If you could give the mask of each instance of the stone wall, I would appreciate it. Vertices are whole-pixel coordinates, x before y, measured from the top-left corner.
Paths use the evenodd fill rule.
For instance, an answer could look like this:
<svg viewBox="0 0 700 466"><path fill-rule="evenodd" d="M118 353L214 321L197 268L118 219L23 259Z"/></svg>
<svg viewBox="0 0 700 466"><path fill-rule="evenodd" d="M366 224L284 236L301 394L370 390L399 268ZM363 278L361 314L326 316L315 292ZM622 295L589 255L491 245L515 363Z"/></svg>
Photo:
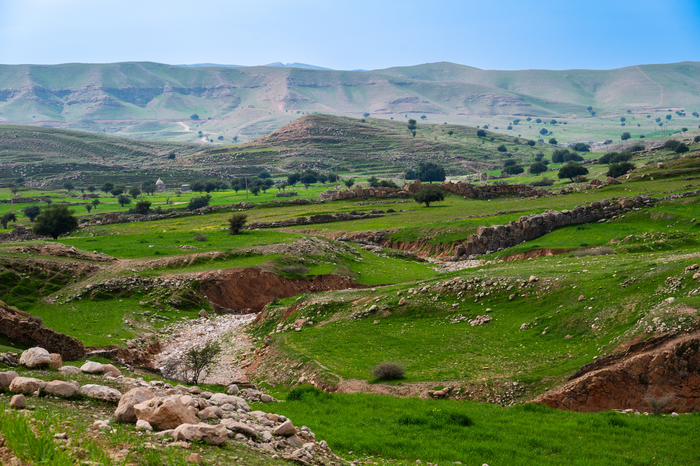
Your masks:
<svg viewBox="0 0 700 466"><path fill-rule="evenodd" d="M85 358L85 349L82 343L77 339L55 331L43 326L40 322L30 319L30 315L9 307L4 303L0 301L0 333L5 335L10 339L24 345L39 346L52 353L59 353L65 361L78 360Z"/></svg>
<svg viewBox="0 0 700 466"><path fill-rule="evenodd" d="M550 191L543 189L538 189L529 185L517 184L498 184L478 186L460 181L456 183L450 182L444 182L440 187L445 190L461 195L467 198L487 199L494 198L505 195L517 195L521 197L539 197L553 195Z"/></svg>
<svg viewBox="0 0 700 466"><path fill-rule="evenodd" d="M557 211L549 210L544 213L520 217L519 221L512 221L506 225L482 226L478 227L477 234L469 236L466 242L455 248L454 260L462 260L508 248L542 236L560 227L598 221L612 217L635 208L653 205L654 200L646 196L636 196L632 199L624 198L613 200L603 200L584 206L577 206L570 210Z"/></svg>
<svg viewBox="0 0 700 466"><path fill-rule="evenodd" d="M16 226L11 232L7 233L6 232L0 233L0 243L4 243L13 241L26 240L30 240L38 238L34 235L32 230L21 226Z"/></svg>
<svg viewBox="0 0 700 466"><path fill-rule="evenodd" d="M354 189L348 190L342 190L338 191L334 190L329 190L320 194L320 198L322 199L334 201L339 200L351 199L359 197L399 198L406 198L410 196L410 193L403 189L382 187L374 188L364 188L358 185Z"/></svg>

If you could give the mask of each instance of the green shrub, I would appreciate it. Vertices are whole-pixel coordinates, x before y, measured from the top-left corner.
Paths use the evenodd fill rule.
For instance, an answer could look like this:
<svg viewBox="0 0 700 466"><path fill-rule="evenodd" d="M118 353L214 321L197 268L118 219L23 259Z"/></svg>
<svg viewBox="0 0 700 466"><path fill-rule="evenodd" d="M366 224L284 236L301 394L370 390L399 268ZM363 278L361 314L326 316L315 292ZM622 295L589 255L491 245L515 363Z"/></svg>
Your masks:
<svg viewBox="0 0 700 466"><path fill-rule="evenodd" d="M309 396L313 396L317 397L322 395L324 393L319 389L310 385L301 385L291 390L287 396L287 401L301 401L304 397Z"/></svg>
<svg viewBox="0 0 700 466"><path fill-rule="evenodd" d="M232 215L228 218L229 228L229 233L232 235L238 234L245 224L247 220L247 215L242 213L237 213Z"/></svg>

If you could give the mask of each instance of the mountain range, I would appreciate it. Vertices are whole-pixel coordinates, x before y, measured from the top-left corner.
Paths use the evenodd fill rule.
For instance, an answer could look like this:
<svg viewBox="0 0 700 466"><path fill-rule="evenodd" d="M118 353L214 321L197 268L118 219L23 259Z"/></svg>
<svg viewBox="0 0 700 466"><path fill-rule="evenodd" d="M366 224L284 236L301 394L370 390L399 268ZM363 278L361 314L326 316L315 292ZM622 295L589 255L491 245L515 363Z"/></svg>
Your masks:
<svg viewBox="0 0 700 466"><path fill-rule="evenodd" d="M493 71L444 62L369 71L347 71L294 67L300 64L243 67L195 65L183 66L144 62L127 62L107 64L0 65L0 123L15 123L78 128L109 133L127 133L132 136L194 141L208 138L206 130L201 135L196 128L206 121L212 134L221 134L227 141L237 135L252 134L251 139L279 128L304 114L315 112L358 117L366 113L376 117L426 115L446 120L470 115L559 116L588 116L590 106L599 114L666 109L697 111L700 107L700 62L634 66L611 70L543 70Z"/></svg>

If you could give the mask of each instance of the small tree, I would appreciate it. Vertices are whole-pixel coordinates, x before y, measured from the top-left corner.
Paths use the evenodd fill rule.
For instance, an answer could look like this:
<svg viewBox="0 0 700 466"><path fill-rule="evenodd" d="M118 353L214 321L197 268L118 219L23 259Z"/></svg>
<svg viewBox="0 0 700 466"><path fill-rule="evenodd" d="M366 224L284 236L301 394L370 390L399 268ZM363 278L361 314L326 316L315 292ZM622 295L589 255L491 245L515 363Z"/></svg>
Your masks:
<svg viewBox="0 0 700 466"><path fill-rule="evenodd" d="M317 177L311 173L307 172L306 172L300 177L300 182L308 189L310 185L316 182L317 181Z"/></svg>
<svg viewBox="0 0 700 466"><path fill-rule="evenodd" d="M608 169L607 176L611 177L616 178L625 174L629 171L636 168L634 164L629 162L622 162L618 163L614 163L610 164Z"/></svg>
<svg viewBox="0 0 700 466"><path fill-rule="evenodd" d="M66 190L70 191L74 189L74 185L72 182L68 181L63 184L63 186Z"/></svg>
<svg viewBox="0 0 700 466"><path fill-rule="evenodd" d="M133 187L129 190L129 194L135 199L141 194L141 189L138 187Z"/></svg>
<svg viewBox="0 0 700 466"><path fill-rule="evenodd" d="M87 190L91 193L93 193L96 189L97 188L93 185L91 185L87 187Z"/></svg>
<svg viewBox="0 0 700 466"><path fill-rule="evenodd" d="M450 130L447 132L450 137L454 134L454 131L452 130Z"/></svg>
<svg viewBox="0 0 700 466"><path fill-rule="evenodd" d="M9 222L16 222L17 218L15 214L11 212L9 212L0 217L0 224L2 224L3 229L7 229L7 226Z"/></svg>
<svg viewBox="0 0 700 466"><path fill-rule="evenodd" d="M418 169L416 174L418 179L423 182L431 182L435 181L440 182L445 181L446 177L445 171L443 167L431 162L420 162Z"/></svg>
<svg viewBox="0 0 700 466"><path fill-rule="evenodd" d="M343 180L343 182L347 188L351 188L355 183L355 182L354 178L350 178Z"/></svg>
<svg viewBox="0 0 700 466"><path fill-rule="evenodd" d="M210 341L203 346L190 348L185 354L182 362L185 376L191 384L199 384L200 378L207 368L214 364L217 357L221 352L220 345L216 342Z"/></svg>
<svg viewBox="0 0 700 466"><path fill-rule="evenodd" d="M113 183L109 182L105 182L102 187L101 190L106 193L110 193L115 187L115 186Z"/></svg>
<svg viewBox="0 0 700 466"><path fill-rule="evenodd" d="M413 197L416 202L420 204L423 203L428 207L429 207L431 203L443 201L445 197L444 191L436 186L428 185L421 188Z"/></svg>
<svg viewBox="0 0 700 466"><path fill-rule="evenodd" d="M156 192L157 188L156 184L154 182L150 181L143 184L143 191L148 194L152 195Z"/></svg>
<svg viewBox="0 0 700 466"><path fill-rule="evenodd" d="M366 118L370 116L370 113L367 112L363 114L363 118L364 117Z"/></svg>
<svg viewBox="0 0 700 466"><path fill-rule="evenodd" d="M417 121L414 119L409 119L407 123L407 127L409 131L414 132L417 128Z"/></svg>
<svg viewBox="0 0 700 466"><path fill-rule="evenodd" d="M97 207L100 203L99 199L94 199L93 198L92 203L95 209L97 209Z"/></svg>
<svg viewBox="0 0 700 466"><path fill-rule="evenodd" d="M625 141L631 138L631 134L628 132L624 132L621 136L621 140Z"/></svg>
<svg viewBox="0 0 700 466"><path fill-rule="evenodd" d="M134 211L136 214L140 214L145 215L149 213L151 205L151 202L146 200L142 200L138 202L137 202L135 206Z"/></svg>
<svg viewBox="0 0 700 466"><path fill-rule="evenodd" d="M575 162L571 161L565 165L560 168L558 175L559 179L569 178L573 182L575 177L584 175L588 174L588 169L582 166Z"/></svg>
<svg viewBox="0 0 700 466"><path fill-rule="evenodd" d="M90 203L86 203L85 206L87 212L90 213L93 207L94 206Z"/></svg>
<svg viewBox="0 0 700 466"><path fill-rule="evenodd" d="M263 179L271 178L271 176L268 172L264 171L259 174L258 173L258 178Z"/></svg>
<svg viewBox="0 0 700 466"><path fill-rule="evenodd" d="M255 196L258 196L261 189L259 185L251 185L249 189L251 193Z"/></svg>
<svg viewBox="0 0 700 466"><path fill-rule="evenodd" d="M693 141L695 142L693 143L700 143L700 136L695 136Z"/></svg>
<svg viewBox="0 0 700 466"><path fill-rule="evenodd" d="M507 151L507 147L504 145L499 145L497 148L498 151L501 152L505 152Z"/></svg>
<svg viewBox="0 0 700 466"><path fill-rule="evenodd" d="M688 152L689 150L688 146L684 143L681 143L676 147L675 152L680 154Z"/></svg>
<svg viewBox="0 0 700 466"><path fill-rule="evenodd" d="M109 192L114 196L118 196L124 193L125 188L123 187L115 187Z"/></svg>
<svg viewBox="0 0 700 466"><path fill-rule="evenodd" d="M553 145L557 145L558 143L558 141L554 138L552 138L548 140L549 144Z"/></svg>
<svg viewBox="0 0 700 466"><path fill-rule="evenodd" d="M191 121L192 120L199 120L199 118L200 118L198 114L195 113L190 116Z"/></svg>
<svg viewBox="0 0 700 466"><path fill-rule="evenodd" d="M210 201L211 197L210 195L206 195L201 197L191 198L188 205L187 210L191 211L200 208L208 206Z"/></svg>
<svg viewBox="0 0 700 466"><path fill-rule="evenodd" d="M36 219L36 222L33 228L34 233L38 235L46 235L56 239L61 235L70 232L78 227L78 222L71 211L64 205L52 205L44 210Z"/></svg>
<svg viewBox="0 0 700 466"><path fill-rule="evenodd" d="M293 187L294 186L300 181L301 175L301 174L297 172L287 176L287 181L288 185Z"/></svg>
<svg viewBox="0 0 700 466"><path fill-rule="evenodd" d="M131 199L126 195L122 194L120 194L117 198L118 203L123 207L125 206L123 205L129 204L131 203Z"/></svg>
<svg viewBox="0 0 700 466"><path fill-rule="evenodd" d="M476 135L479 137L486 137L486 131L479 129L481 130L477 130Z"/></svg>
<svg viewBox="0 0 700 466"><path fill-rule="evenodd" d="M41 208L38 206L31 206L25 209L24 210L24 216L28 218L32 222L34 222L37 216L38 217L41 213Z"/></svg>
<svg viewBox="0 0 700 466"><path fill-rule="evenodd" d="M536 175L538 175L547 171L548 167L542 162L538 161L530 165L530 173Z"/></svg>
<svg viewBox="0 0 700 466"><path fill-rule="evenodd" d="M527 143L529 146L534 147L536 144L537 143L533 140L528 140Z"/></svg>
<svg viewBox="0 0 700 466"><path fill-rule="evenodd" d="M233 235L238 234L247 221L247 215L242 213L237 213L232 215L228 218L229 228L229 234Z"/></svg>

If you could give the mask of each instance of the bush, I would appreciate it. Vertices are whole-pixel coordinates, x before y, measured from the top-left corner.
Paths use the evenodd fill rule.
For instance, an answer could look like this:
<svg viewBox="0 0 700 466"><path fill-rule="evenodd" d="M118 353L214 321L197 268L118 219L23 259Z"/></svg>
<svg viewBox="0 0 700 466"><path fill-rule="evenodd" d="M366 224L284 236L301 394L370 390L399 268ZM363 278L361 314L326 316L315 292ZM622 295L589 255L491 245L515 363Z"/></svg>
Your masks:
<svg viewBox="0 0 700 466"><path fill-rule="evenodd" d="M247 215L242 213L237 213L232 215L228 218L229 228L229 234L233 235L238 234L247 221Z"/></svg>
<svg viewBox="0 0 700 466"><path fill-rule="evenodd" d="M530 165L530 173L536 175L538 175L547 171L548 167L542 162L538 161Z"/></svg>
<svg viewBox="0 0 700 466"><path fill-rule="evenodd" d="M192 384L197 384L204 371L210 366L214 364L216 357L220 354L221 350L220 345L216 342L210 341L203 346L190 348L185 354L183 358L183 369L186 379Z"/></svg>
<svg viewBox="0 0 700 466"><path fill-rule="evenodd" d="M42 214L37 217L33 230L36 235L45 235L50 236L54 239L63 234L70 232L78 227L78 222L71 211L64 205L53 205L44 210Z"/></svg>
<svg viewBox="0 0 700 466"><path fill-rule="evenodd" d="M628 132L624 132L621 136L621 140L625 141L631 138L631 134Z"/></svg>
<svg viewBox="0 0 700 466"><path fill-rule="evenodd" d="M476 135L479 137L486 137L486 131L479 129L481 130L477 130Z"/></svg>
<svg viewBox="0 0 700 466"><path fill-rule="evenodd" d="M554 184L554 179L544 178L543 179L534 181L529 185L536 187L541 187L550 186Z"/></svg>
<svg viewBox="0 0 700 466"><path fill-rule="evenodd" d="M516 175L524 172L524 170L522 166L516 165L510 165L512 166L505 167L502 171L511 175Z"/></svg>
<svg viewBox="0 0 700 466"><path fill-rule="evenodd" d="M662 413L665 408L674 400L675 396L671 393L664 396L656 397L651 394L647 394L644 399L650 407L652 413L655 415Z"/></svg>
<svg viewBox="0 0 700 466"><path fill-rule="evenodd" d="M584 143L576 143L573 147L574 152L575 151L582 152L590 152L590 146Z"/></svg>
<svg viewBox="0 0 700 466"><path fill-rule="evenodd" d="M401 366L395 363L384 362L377 365L372 371L372 375L378 379L385 380L395 380L404 378L405 374L405 369Z"/></svg>
<svg viewBox="0 0 700 466"><path fill-rule="evenodd" d="M640 143L637 143L627 149L630 152L638 152L643 151L646 149L644 145Z"/></svg>
<svg viewBox="0 0 700 466"><path fill-rule="evenodd" d="M616 254L614 250L608 247L599 247L599 248L579 250L576 251L572 254L576 257L598 256Z"/></svg>
<svg viewBox="0 0 700 466"><path fill-rule="evenodd" d="M505 152L507 151L507 147L504 145L499 145L497 148L498 151L501 152Z"/></svg>
<svg viewBox="0 0 700 466"><path fill-rule="evenodd" d="M205 241L208 239L208 235L199 232L195 234L193 239L196 241L204 242Z"/></svg>
<svg viewBox="0 0 700 466"><path fill-rule="evenodd" d="M208 206L210 201L211 197L210 195L204 195L206 196L198 197L190 199L187 210L191 211L197 209Z"/></svg>
<svg viewBox="0 0 700 466"><path fill-rule="evenodd" d="M580 175L576 177L574 181L578 183L584 183L588 181L588 178Z"/></svg>
<svg viewBox="0 0 700 466"><path fill-rule="evenodd" d="M700 143L700 136L695 136L693 141L695 142L693 143Z"/></svg>
<svg viewBox="0 0 700 466"><path fill-rule="evenodd" d="M431 162L420 162L417 172L417 178L422 182L434 182L432 181L440 182L445 181L446 177L445 171L443 167Z"/></svg>

